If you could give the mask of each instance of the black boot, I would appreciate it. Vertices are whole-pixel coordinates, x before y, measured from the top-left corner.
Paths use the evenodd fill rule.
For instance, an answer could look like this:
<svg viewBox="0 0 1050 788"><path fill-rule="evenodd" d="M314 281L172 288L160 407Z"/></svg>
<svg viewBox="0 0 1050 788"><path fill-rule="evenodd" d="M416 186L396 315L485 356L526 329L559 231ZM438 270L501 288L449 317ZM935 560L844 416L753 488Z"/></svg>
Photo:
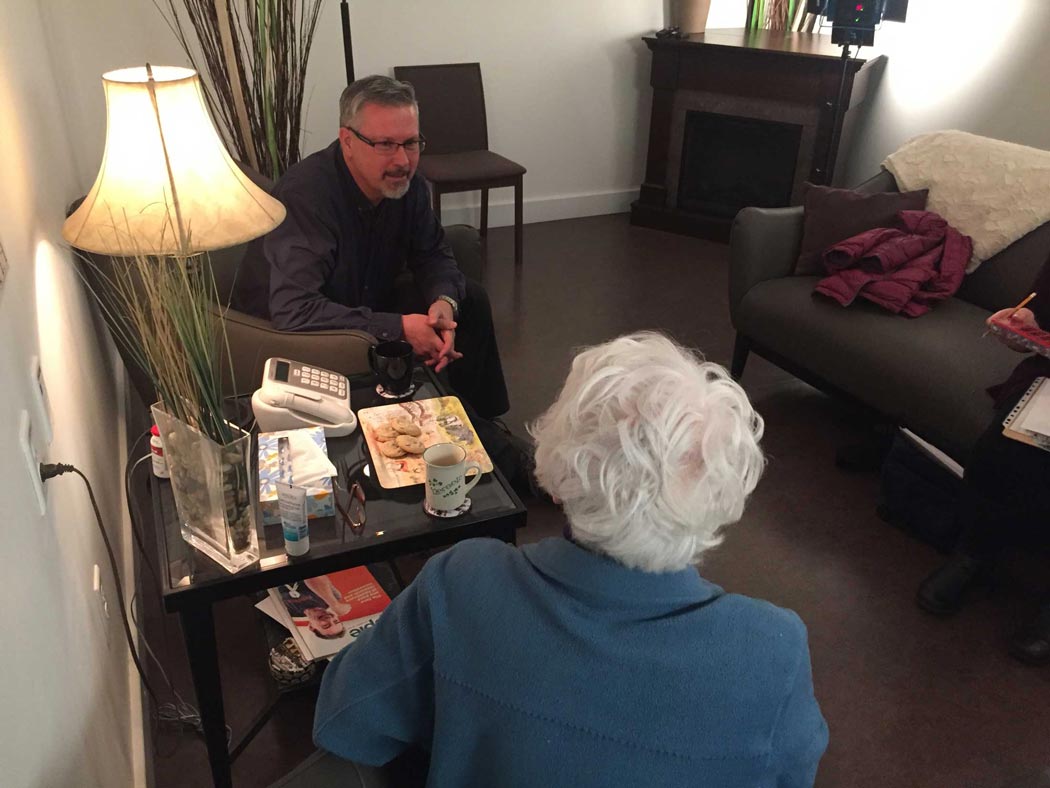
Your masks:
<svg viewBox="0 0 1050 788"><path fill-rule="evenodd" d="M956 553L947 562L923 581L917 592L917 603L923 609L935 615L948 615L957 611L961 606L965 592L978 583L987 567L986 563L961 553Z"/></svg>
<svg viewBox="0 0 1050 788"><path fill-rule="evenodd" d="M1017 659L1027 664L1034 665L1041 665L1050 664L1050 602L1046 602L1042 606L1038 615L1014 635L1010 645L1010 653Z"/></svg>

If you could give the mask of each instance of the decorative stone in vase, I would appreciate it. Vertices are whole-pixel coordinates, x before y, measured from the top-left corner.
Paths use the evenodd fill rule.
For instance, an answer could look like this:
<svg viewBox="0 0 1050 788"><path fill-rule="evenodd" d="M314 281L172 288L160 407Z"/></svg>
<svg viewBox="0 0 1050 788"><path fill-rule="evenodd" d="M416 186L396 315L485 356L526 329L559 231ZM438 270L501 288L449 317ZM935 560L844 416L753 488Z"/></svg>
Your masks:
<svg viewBox="0 0 1050 788"><path fill-rule="evenodd" d="M255 512L255 490L251 480L251 435L230 424L235 439L222 446L195 428L168 414L161 402L150 407L162 440L183 539L234 574L259 560Z"/></svg>
<svg viewBox="0 0 1050 788"><path fill-rule="evenodd" d="M705 32L711 4L711 0L672 0L671 8L673 20L672 24L680 29L683 34L697 34Z"/></svg>

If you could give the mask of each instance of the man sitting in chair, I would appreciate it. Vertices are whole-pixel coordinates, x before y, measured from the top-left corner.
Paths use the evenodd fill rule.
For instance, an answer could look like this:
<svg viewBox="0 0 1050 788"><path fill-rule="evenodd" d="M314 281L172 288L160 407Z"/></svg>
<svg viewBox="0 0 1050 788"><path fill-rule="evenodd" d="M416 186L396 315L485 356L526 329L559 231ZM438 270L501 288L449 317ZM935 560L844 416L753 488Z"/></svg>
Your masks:
<svg viewBox="0 0 1050 788"><path fill-rule="evenodd" d="M425 142L419 131L418 108L412 86L383 76L369 76L345 88L340 99L339 139L288 169L272 193L288 208L285 222L249 248L233 299L234 308L268 319L281 331L360 329L382 341L403 339L438 373L448 368L450 386L482 416L490 419L507 412L509 405L487 294L481 286L465 278L457 266L441 225L431 208L427 184L416 171ZM411 287L396 286L406 266L412 280Z"/></svg>

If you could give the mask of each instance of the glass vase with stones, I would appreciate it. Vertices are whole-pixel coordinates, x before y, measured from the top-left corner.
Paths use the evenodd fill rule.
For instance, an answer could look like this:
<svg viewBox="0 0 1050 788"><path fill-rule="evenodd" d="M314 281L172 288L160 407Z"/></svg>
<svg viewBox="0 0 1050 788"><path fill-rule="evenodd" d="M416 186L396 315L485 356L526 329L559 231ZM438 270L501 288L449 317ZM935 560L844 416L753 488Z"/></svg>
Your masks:
<svg viewBox="0 0 1050 788"><path fill-rule="evenodd" d="M251 481L251 435L233 425L228 425L233 439L224 445L216 442L196 428L169 414L162 403L155 403L151 409L160 433L169 470L171 484L183 539L230 572L235 573L257 562L259 557L255 509L255 491Z"/></svg>

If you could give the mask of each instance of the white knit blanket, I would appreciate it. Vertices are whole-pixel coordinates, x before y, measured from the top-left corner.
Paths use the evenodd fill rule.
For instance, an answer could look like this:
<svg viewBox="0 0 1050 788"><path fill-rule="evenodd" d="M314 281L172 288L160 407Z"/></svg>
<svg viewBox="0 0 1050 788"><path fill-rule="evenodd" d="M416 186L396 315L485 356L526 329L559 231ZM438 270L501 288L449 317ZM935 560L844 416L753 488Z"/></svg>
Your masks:
<svg viewBox="0 0 1050 788"><path fill-rule="evenodd" d="M974 272L980 264L1050 219L1050 152L953 130L923 134L912 139L884 160L883 165L894 176L901 191L929 189L928 209L939 214L958 230L974 239L973 256L967 268L967 273Z"/></svg>

